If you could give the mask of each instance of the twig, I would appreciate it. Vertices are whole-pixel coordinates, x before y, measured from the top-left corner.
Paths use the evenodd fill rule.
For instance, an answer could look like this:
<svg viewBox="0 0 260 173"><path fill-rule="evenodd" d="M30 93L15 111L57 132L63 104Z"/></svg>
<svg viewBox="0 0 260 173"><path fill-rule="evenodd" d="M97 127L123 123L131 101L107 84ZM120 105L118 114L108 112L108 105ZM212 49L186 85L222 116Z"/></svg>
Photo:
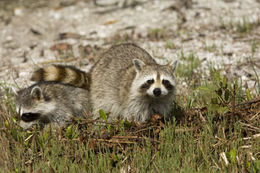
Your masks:
<svg viewBox="0 0 260 173"><path fill-rule="evenodd" d="M256 139L260 137L260 133L258 134L256 134L251 137L246 137L242 139L244 140L248 140L254 138L252 139Z"/></svg>
<svg viewBox="0 0 260 173"><path fill-rule="evenodd" d="M28 141L30 139L35 135L33 134L32 134L24 140L24 142Z"/></svg>
<svg viewBox="0 0 260 173"><path fill-rule="evenodd" d="M234 83L233 88L233 90L231 103L232 109L232 116L234 119L235 115L234 117L235 113L236 104L235 100L236 94L236 86Z"/></svg>
<svg viewBox="0 0 260 173"><path fill-rule="evenodd" d="M155 153L149 162L145 169L146 171L146 173L149 167L152 163L155 158L157 153Z"/></svg>
<svg viewBox="0 0 260 173"><path fill-rule="evenodd" d="M95 5L101 7L115 6L118 5L118 2L113 3L109 4L101 4L97 3L97 0L93 0L94 4Z"/></svg>
<svg viewBox="0 0 260 173"><path fill-rule="evenodd" d="M150 126L144 129L141 129L134 132L132 133L137 133L148 130L152 128L157 127L155 124L154 126Z"/></svg>
<svg viewBox="0 0 260 173"><path fill-rule="evenodd" d="M127 156L126 156L121 163L123 164L128 158Z"/></svg>
<svg viewBox="0 0 260 173"><path fill-rule="evenodd" d="M208 130L209 132L210 130L210 129L208 125L208 123L204 117L203 116L201 112L199 112L199 115L203 123L204 122L205 123Z"/></svg>
<svg viewBox="0 0 260 173"><path fill-rule="evenodd" d="M255 157L253 157L253 155L250 151L249 154L251 157L252 161L256 161Z"/></svg>
<svg viewBox="0 0 260 173"><path fill-rule="evenodd" d="M245 126L250 127L250 128L255 130L259 132L260 132L260 128L255 127L249 124L244 123L240 121L239 122L239 123Z"/></svg>
<svg viewBox="0 0 260 173"><path fill-rule="evenodd" d="M158 168L156 164L155 163L154 161L153 164L156 170L156 172L159 172L157 173L161 172Z"/></svg>
<svg viewBox="0 0 260 173"><path fill-rule="evenodd" d="M236 104L236 108L238 106L248 105L260 102L260 98L256 98L258 99L255 99L251 101L244 102L242 103Z"/></svg>
<svg viewBox="0 0 260 173"><path fill-rule="evenodd" d="M184 129L178 128L180 129L175 129L175 133L176 133L186 132L193 131L197 130L192 128L188 129Z"/></svg>
<svg viewBox="0 0 260 173"><path fill-rule="evenodd" d="M258 111L254 116L250 118L250 122L251 121L259 117L260 113L260 111Z"/></svg>
<svg viewBox="0 0 260 173"><path fill-rule="evenodd" d="M245 145L240 147L243 149L248 149L252 147L251 145Z"/></svg>
<svg viewBox="0 0 260 173"><path fill-rule="evenodd" d="M131 144L132 144L136 143L135 142L124 140L120 140L122 141L115 139L108 139L110 140L104 139L94 139L94 141L102 142L115 143Z"/></svg>
<svg viewBox="0 0 260 173"><path fill-rule="evenodd" d="M78 59L79 58L72 57L74 58L70 58L55 60L49 60L37 63L38 64L44 65L52 63L65 62L71 62Z"/></svg>
<svg viewBox="0 0 260 173"><path fill-rule="evenodd" d="M221 152L223 153L220 153L220 156L223 160L226 166L230 165L229 164L229 162L226 156L225 152Z"/></svg>
<svg viewBox="0 0 260 173"><path fill-rule="evenodd" d="M113 136L113 138L123 139L127 138L128 139L140 139L140 137L138 136Z"/></svg>
<svg viewBox="0 0 260 173"><path fill-rule="evenodd" d="M216 161L212 158L213 161L216 166L217 169L221 170L220 166L216 163Z"/></svg>

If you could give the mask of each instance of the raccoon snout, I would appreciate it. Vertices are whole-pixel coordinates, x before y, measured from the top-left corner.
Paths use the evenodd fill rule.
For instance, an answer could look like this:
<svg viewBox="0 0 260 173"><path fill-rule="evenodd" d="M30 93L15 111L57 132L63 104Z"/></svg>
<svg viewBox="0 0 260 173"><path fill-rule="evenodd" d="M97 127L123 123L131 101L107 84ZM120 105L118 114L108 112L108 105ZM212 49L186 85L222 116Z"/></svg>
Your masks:
<svg viewBox="0 0 260 173"><path fill-rule="evenodd" d="M153 91L154 96L158 97L159 96L161 95L161 89L159 88L155 88Z"/></svg>

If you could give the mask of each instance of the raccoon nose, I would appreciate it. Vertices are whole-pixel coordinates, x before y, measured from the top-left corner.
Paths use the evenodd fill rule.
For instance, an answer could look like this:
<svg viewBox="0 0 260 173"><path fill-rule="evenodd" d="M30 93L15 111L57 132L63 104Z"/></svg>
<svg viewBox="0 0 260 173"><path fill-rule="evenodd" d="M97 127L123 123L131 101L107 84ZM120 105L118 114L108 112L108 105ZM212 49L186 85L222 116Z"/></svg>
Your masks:
<svg viewBox="0 0 260 173"><path fill-rule="evenodd" d="M156 88L153 90L153 94L157 97L161 95L161 89L160 88Z"/></svg>

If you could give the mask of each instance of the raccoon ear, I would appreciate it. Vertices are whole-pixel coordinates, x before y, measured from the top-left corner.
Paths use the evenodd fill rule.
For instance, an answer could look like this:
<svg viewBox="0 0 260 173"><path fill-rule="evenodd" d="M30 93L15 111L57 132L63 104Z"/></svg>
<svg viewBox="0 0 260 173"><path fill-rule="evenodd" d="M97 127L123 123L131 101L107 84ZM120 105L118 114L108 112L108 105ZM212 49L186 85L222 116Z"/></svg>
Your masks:
<svg viewBox="0 0 260 173"><path fill-rule="evenodd" d="M32 90L31 92L31 96L39 100L42 98L42 91L40 87L39 86L35 86Z"/></svg>
<svg viewBox="0 0 260 173"><path fill-rule="evenodd" d="M169 63L169 67L171 68L173 72L175 72L178 62L178 60L174 61L173 61Z"/></svg>
<svg viewBox="0 0 260 173"><path fill-rule="evenodd" d="M138 72L142 70L142 67L146 64L144 62L139 59L135 59L134 58L133 63L135 67L137 73Z"/></svg>

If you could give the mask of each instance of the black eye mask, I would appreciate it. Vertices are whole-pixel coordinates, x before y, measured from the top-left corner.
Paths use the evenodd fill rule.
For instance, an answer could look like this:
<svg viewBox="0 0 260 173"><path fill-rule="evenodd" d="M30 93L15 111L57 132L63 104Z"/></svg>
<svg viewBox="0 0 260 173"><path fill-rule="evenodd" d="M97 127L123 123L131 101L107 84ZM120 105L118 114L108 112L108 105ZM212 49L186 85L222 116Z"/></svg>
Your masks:
<svg viewBox="0 0 260 173"><path fill-rule="evenodd" d="M36 120L40 118L40 114L38 113L24 113L23 115L22 113L21 119L25 122L30 122Z"/></svg>
<svg viewBox="0 0 260 173"><path fill-rule="evenodd" d="M169 90L173 89L173 85L171 85L171 83L167 80L163 79L162 82L163 85Z"/></svg>

